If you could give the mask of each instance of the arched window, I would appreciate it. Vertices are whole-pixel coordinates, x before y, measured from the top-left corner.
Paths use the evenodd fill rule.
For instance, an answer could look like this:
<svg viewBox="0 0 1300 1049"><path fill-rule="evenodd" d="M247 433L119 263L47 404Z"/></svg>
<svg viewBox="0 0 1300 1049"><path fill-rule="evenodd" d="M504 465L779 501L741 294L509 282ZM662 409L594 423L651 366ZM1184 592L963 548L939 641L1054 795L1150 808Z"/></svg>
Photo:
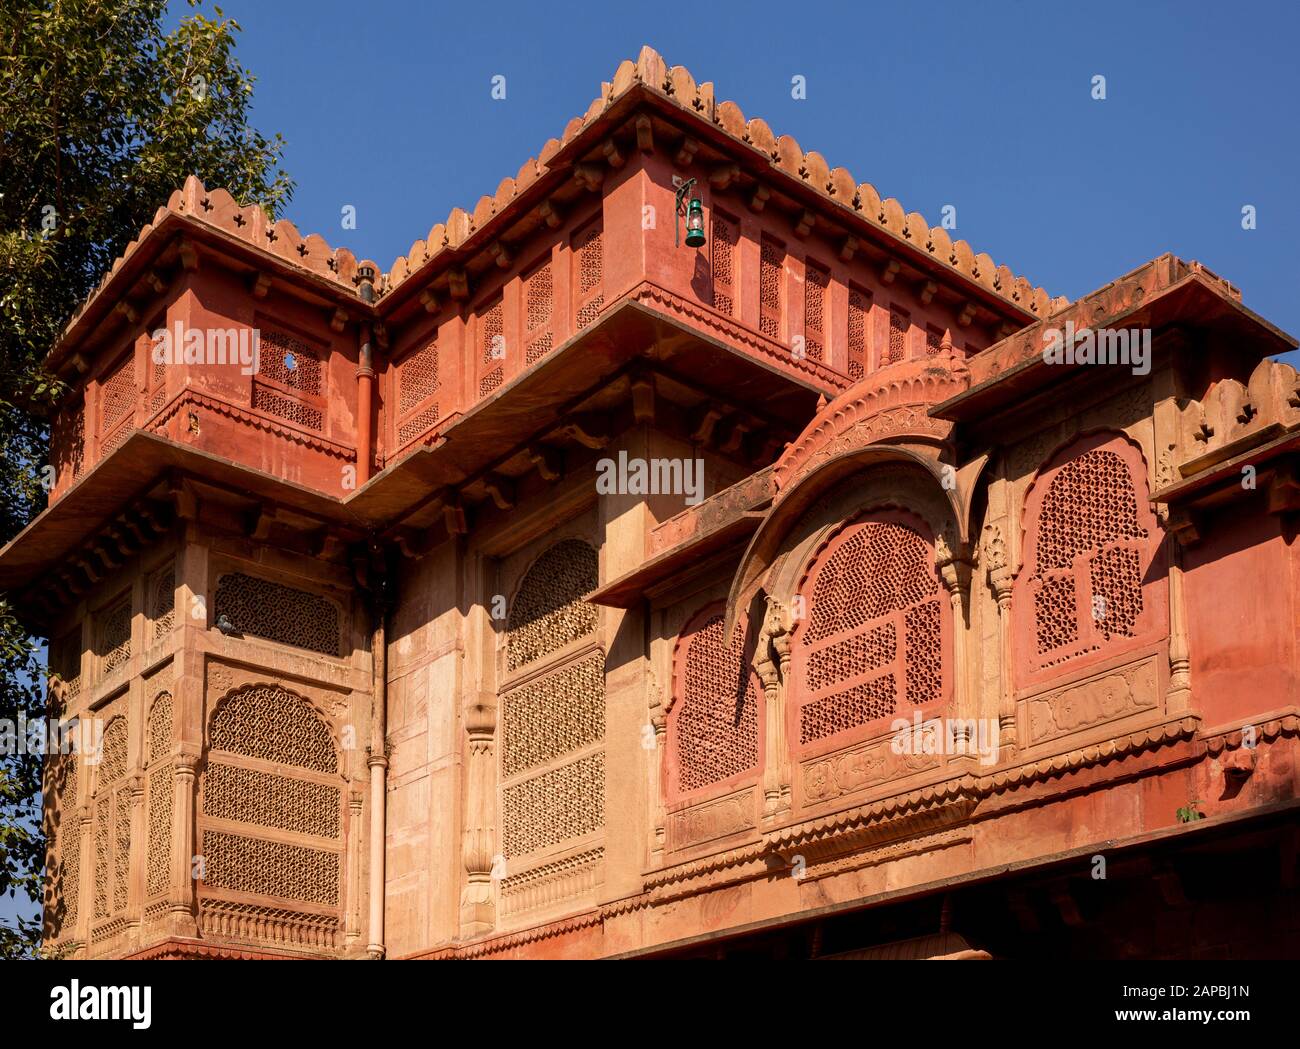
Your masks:
<svg viewBox="0 0 1300 1049"><path fill-rule="evenodd" d="M170 761L173 729L173 699L170 692L164 690L156 696L150 709L147 722L147 748L148 764L147 787L148 839L146 871L146 896L151 898L165 894L169 882L173 801L173 768Z"/></svg>
<svg viewBox="0 0 1300 1049"><path fill-rule="evenodd" d="M127 903L129 875L130 833L130 795L127 779L127 719L117 715L110 720L104 731L93 802L94 852L94 918L107 918L124 910Z"/></svg>
<svg viewBox="0 0 1300 1049"><path fill-rule="evenodd" d="M1093 655L1099 658L1150 635L1163 624L1163 612L1147 586L1161 538L1146 497L1144 468L1139 451L1122 436L1102 435L1083 439L1058 454L1036 479L1027 499L1025 557L1021 577L1021 660L1032 674Z"/></svg>
<svg viewBox="0 0 1300 1049"><path fill-rule="evenodd" d="M501 735L500 764L503 821L502 848L507 857L527 856L604 828L604 763L605 699L604 654L599 645L597 609L584 599L598 585L597 551L579 539L565 539L549 547L526 571L514 597L507 622L505 661L501 692Z"/></svg>
<svg viewBox="0 0 1300 1049"><path fill-rule="evenodd" d="M796 600L792 658L794 738L800 748L832 749L868 734L867 728L900 716L910 717L913 708L929 708L945 699L951 682L951 622L946 600L935 566L933 540L929 528L917 516L898 510L873 510L855 519L831 535L802 581Z"/></svg>
<svg viewBox="0 0 1300 1049"><path fill-rule="evenodd" d="M744 625L738 623L729 644L724 633L724 612L717 604L697 613L680 635L674 658L673 699L667 722L668 791L674 798L711 788L730 786L756 772L760 763L760 726L759 707L763 692L758 676L743 656Z"/></svg>
<svg viewBox="0 0 1300 1049"><path fill-rule="evenodd" d="M276 684L257 684L238 689L220 702L210 720L206 766L202 776L200 808L201 852L204 862L201 913L205 934L279 935L315 946L337 947L342 863L342 799L338 753L328 725L306 699ZM250 903L243 894L294 901L294 921L276 931L262 931L255 918L269 907L284 907L284 903Z"/></svg>
<svg viewBox="0 0 1300 1049"><path fill-rule="evenodd" d="M79 912L81 823L79 812L79 766L77 753L54 753L46 764L44 787L46 803L45 820L48 872L45 892L47 927L50 939L70 938L75 932ZM64 721L59 728L68 732L68 723Z"/></svg>

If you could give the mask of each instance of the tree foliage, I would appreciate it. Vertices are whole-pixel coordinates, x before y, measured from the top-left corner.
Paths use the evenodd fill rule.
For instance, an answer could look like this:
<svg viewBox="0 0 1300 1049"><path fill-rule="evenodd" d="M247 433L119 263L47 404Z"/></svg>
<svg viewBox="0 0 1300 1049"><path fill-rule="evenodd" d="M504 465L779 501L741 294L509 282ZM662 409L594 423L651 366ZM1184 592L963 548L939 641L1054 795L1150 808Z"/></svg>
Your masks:
<svg viewBox="0 0 1300 1049"><path fill-rule="evenodd" d="M189 0L190 12L168 29L165 0L5 0L0 12L0 542L10 540L44 508L49 418L66 388L42 366L68 319L146 222L191 172L211 186L225 186L240 203L257 202L275 218L292 195L292 183L280 167L284 141L263 136L249 123L254 78L234 56L239 25L215 6L209 18L198 0ZM0 755L0 894L40 901L45 846L40 820L41 755ZM45 676L38 644L28 635L6 597L0 597L0 718L45 716ZM33 956L39 928L22 921L0 929L0 956Z"/></svg>

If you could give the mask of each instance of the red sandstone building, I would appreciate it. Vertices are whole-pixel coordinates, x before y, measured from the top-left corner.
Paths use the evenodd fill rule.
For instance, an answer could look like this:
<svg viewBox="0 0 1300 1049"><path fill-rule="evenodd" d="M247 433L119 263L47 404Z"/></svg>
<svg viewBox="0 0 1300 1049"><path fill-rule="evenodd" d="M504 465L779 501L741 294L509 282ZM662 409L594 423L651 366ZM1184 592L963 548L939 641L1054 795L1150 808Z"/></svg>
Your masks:
<svg viewBox="0 0 1300 1049"><path fill-rule="evenodd" d="M72 321L49 363L72 387L53 426L56 483L48 509L0 554L0 582L50 646L53 712L102 726L102 750L49 761L49 940L82 956L612 957L1257 956L1295 954L1300 727L1299 383L1277 357L1297 342L1243 306L1238 289L1198 264L1163 255L1075 303L1053 297L752 118L649 50L621 66L587 111L469 212L455 210L384 272L192 179L157 213ZM1149 334L1147 367L1047 362L1042 348L1066 329ZM693 180L703 247L676 214L675 180ZM261 339L255 367L238 358L252 331Z"/></svg>

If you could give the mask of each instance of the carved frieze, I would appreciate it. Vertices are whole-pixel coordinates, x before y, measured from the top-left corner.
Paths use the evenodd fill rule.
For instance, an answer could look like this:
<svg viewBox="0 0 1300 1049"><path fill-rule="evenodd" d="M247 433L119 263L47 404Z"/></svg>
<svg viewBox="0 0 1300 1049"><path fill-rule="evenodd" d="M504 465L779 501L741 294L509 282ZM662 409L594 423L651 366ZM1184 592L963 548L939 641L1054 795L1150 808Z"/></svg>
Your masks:
<svg viewBox="0 0 1300 1049"><path fill-rule="evenodd" d="M909 748L909 752L896 752L892 739L864 746L806 763L802 767L803 799L808 803L817 803L841 797L883 782L902 778L939 766L943 759L939 753L925 753L928 749L941 750L941 746Z"/></svg>
<svg viewBox="0 0 1300 1049"><path fill-rule="evenodd" d="M1083 730L1158 706L1158 674L1156 657L1152 655L1130 665L1027 699L1026 704L1031 745Z"/></svg>
<svg viewBox="0 0 1300 1049"><path fill-rule="evenodd" d="M754 828L755 824L754 790L749 789L724 798L674 812L669 815L670 847L678 849L701 844Z"/></svg>

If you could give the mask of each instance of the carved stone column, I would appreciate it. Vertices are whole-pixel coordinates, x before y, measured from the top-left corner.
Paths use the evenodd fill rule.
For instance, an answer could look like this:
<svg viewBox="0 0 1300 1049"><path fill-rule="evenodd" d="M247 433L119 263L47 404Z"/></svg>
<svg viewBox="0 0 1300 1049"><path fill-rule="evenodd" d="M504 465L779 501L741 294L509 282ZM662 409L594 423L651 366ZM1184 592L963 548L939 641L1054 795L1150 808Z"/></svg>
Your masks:
<svg viewBox="0 0 1300 1049"><path fill-rule="evenodd" d="M493 817L495 785L494 739L497 711L496 696L481 692L477 699L466 706L465 721L468 743L467 793L463 839L463 861L468 880L462 892L460 911L462 936L468 937L490 931L495 923L492 877L493 869L495 830Z"/></svg>
<svg viewBox="0 0 1300 1049"><path fill-rule="evenodd" d="M180 743L173 754L174 782L172 826L173 830L171 873L168 903L168 927L170 935L182 937L199 937L192 866L195 840L195 813L197 768L201 756L199 748L195 744Z"/></svg>
<svg viewBox="0 0 1300 1049"><path fill-rule="evenodd" d="M1017 743L1015 719L1016 707L1013 681L1012 650L1013 624L1011 618L1013 574L1008 562L1005 543L998 525L988 525L985 532L984 557L988 581L997 602L999 621L999 748L1008 755L1014 752Z"/></svg>
<svg viewBox="0 0 1300 1049"><path fill-rule="evenodd" d="M1166 713L1184 713L1190 710L1192 705L1189 646L1188 642L1182 561L1182 547L1197 540L1199 536L1189 515L1176 509L1164 508L1161 518L1167 530L1165 544L1168 568L1169 657L1170 673L1166 696Z"/></svg>
<svg viewBox="0 0 1300 1049"><path fill-rule="evenodd" d="M90 922L93 911L93 807L87 802L79 806L74 815L80 824L79 848L80 852L79 871L78 907L74 938L81 946L76 955L83 958L89 943ZM83 766L82 775L89 777L89 769ZM88 786L79 789L89 790Z"/></svg>
<svg viewBox="0 0 1300 1049"><path fill-rule="evenodd" d="M967 720L979 713L974 707L970 677L968 614L970 584L972 575L972 558L966 554L959 543L945 532L941 532L936 537L936 565L950 598L953 620L954 711L956 723L951 731L951 741L958 755L977 756L977 740L972 737Z"/></svg>
<svg viewBox="0 0 1300 1049"><path fill-rule="evenodd" d="M128 874L127 933L133 940L139 936L143 923L143 916L148 846L148 832L145 807L146 778L142 771L136 771L129 778L130 814L130 840Z"/></svg>
<svg viewBox="0 0 1300 1049"><path fill-rule="evenodd" d="M351 900L347 910L345 934L347 947L352 947L361 936L361 902L364 897L363 891L362 870L364 826L361 819L364 801L364 795L361 789L349 790L349 854L348 861L350 873L349 880Z"/></svg>
<svg viewBox="0 0 1300 1049"><path fill-rule="evenodd" d="M664 766L666 742L666 714L661 691L652 673L650 677L648 689L649 724L653 733L653 747L645 747L648 755L647 785L652 833L650 848L652 858L656 863L661 856L666 842L666 815L662 774Z"/></svg>
<svg viewBox="0 0 1300 1049"><path fill-rule="evenodd" d="M777 600L768 595L766 611L756 650L755 667L764 689L765 705L765 748L766 758L763 776L763 823L773 823L791 810L791 768L789 747L787 739L784 695L788 681L791 655L790 620L788 612Z"/></svg>

